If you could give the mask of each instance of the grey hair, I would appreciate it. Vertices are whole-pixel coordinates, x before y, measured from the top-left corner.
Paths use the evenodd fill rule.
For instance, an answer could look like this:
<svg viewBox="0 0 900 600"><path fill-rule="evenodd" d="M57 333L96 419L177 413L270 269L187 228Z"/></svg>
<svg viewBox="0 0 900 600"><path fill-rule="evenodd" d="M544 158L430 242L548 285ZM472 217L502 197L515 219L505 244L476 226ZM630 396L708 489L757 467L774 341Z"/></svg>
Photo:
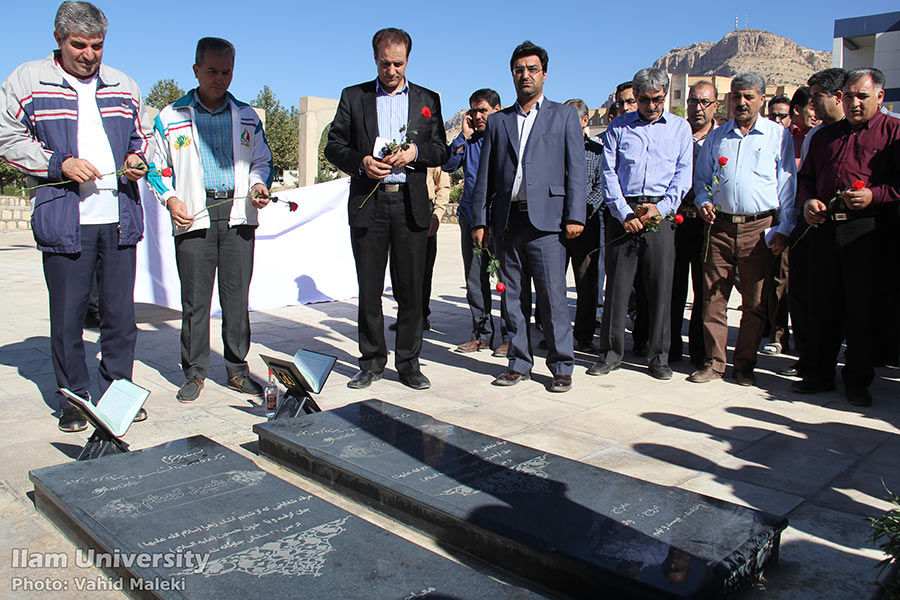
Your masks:
<svg viewBox="0 0 900 600"><path fill-rule="evenodd" d="M859 68L850 70L847 74L847 76L844 87L865 77L871 77L871 78L876 89L883 89L886 81L883 73L880 69L874 68Z"/></svg>
<svg viewBox="0 0 900 600"><path fill-rule="evenodd" d="M766 91L766 81L764 76L757 72L747 71L738 74L731 80L731 90L741 89L744 90L749 89L753 89L761 96L765 95Z"/></svg>
<svg viewBox="0 0 900 600"><path fill-rule="evenodd" d="M664 70L656 68L646 68L637 72L632 79L632 85L636 96L642 92L658 90L661 89L665 95L668 91L669 83L669 79L667 74Z"/></svg>
<svg viewBox="0 0 900 600"><path fill-rule="evenodd" d="M577 111L580 119L582 119L588 116L588 108L586 104L583 100L579 99L568 99L563 104L574 107Z"/></svg>
<svg viewBox="0 0 900 600"><path fill-rule="evenodd" d="M72 34L91 36L99 35L105 38L108 28L108 22L103 12L91 3L83 1L65 1L59 7L55 17L54 26L56 32L64 41Z"/></svg>
<svg viewBox="0 0 900 600"><path fill-rule="evenodd" d="M195 53L195 65L202 65L207 52L211 52L223 56L229 55L234 60L236 51L234 46L228 41L224 39L215 37L204 37L198 41Z"/></svg>

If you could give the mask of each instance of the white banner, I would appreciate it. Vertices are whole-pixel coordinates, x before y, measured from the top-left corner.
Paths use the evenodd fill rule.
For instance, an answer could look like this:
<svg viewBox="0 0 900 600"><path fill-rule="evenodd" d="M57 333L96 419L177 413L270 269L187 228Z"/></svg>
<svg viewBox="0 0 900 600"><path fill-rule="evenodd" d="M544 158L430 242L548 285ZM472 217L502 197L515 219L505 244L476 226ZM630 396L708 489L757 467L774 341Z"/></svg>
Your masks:
<svg viewBox="0 0 900 600"><path fill-rule="evenodd" d="M270 204L259 212L259 226L256 230L256 239L253 277L250 288L249 302L251 310L262 310L292 305L352 298L358 294L355 266L350 241L347 211L349 177L330 182L278 192L279 202ZM145 233L143 241L137 246L137 273L135 285L135 302L150 303L181 310L180 283L177 271L170 215L147 188L143 188L142 195L145 217ZM213 291L212 314L220 313L217 287ZM289 212L288 201L297 202L298 211Z"/></svg>

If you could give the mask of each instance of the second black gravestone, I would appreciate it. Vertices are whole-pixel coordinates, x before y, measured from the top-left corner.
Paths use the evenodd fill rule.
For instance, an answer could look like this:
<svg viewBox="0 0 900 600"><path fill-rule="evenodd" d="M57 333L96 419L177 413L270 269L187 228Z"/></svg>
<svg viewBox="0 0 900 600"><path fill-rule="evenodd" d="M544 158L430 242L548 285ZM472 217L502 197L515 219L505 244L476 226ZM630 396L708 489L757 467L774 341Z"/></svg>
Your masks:
<svg viewBox="0 0 900 600"><path fill-rule="evenodd" d="M330 411L255 426L261 453L303 474L314 477L434 536L438 541L463 550L562 593L584 598L610 597L645 598L729 598L758 578L766 567L777 561L781 532L787 525L786 519L676 488L661 486L441 422L424 414L373 399Z"/></svg>
<svg viewBox="0 0 900 600"><path fill-rule="evenodd" d="M265 598L433 600L466 599L528 599L541 597L526 589L509 586L409 542L258 468L253 462L207 438L197 436L134 452L45 468L29 473L35 488L35 506L76 543L75 564L91 562L105 570L113 587L132 597L194 599ZM67 581L67 590L75 593L85 582Z"/></svg>

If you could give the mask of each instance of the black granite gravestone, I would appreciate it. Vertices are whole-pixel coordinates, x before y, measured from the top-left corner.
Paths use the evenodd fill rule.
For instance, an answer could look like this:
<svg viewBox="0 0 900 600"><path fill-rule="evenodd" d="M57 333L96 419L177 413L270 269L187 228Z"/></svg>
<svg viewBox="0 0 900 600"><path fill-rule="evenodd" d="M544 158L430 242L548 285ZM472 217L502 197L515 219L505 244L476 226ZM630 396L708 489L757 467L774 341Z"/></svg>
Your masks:
<svg viewBox="0 0 900 600"><path fill-rule="evenodd" d="M484 574L437 555L357 517L262 470L251 461L204 437L198 436L135 452L31 471L37 507L79 546L83 562L89 554L128 596L143 598L226 598L393 599L513 599L542 597L526 589L504 585ZM68 591L76 591L77 583L72 581Z"/></svg>
<svg viewBox="0 0 900 600"><path fill-rule="evenodd" d="M560 592L583 598L728 598L759 576L765 567L777 560L781 531L788 525L785 519L676 488L657 485L438 421L427 415L371 399L330 411L255 426L261 453L301 473L308 474L430 534L446 545L459 548Z"/></svg>

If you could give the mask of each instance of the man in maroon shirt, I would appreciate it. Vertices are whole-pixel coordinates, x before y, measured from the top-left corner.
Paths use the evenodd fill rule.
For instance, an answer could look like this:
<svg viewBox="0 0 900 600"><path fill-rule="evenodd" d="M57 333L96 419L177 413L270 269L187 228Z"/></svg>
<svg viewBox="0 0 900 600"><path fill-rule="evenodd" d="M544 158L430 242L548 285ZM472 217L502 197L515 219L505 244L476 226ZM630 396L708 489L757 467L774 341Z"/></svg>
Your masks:
<svg viewBox="0 0 900 600"><path fill-rule="evenodd" d="M855 406L871 406L872 398L868 388L874 377L874 343L876 338L877 312L878 245L876 223L900 202L900 121L879 112L884 96L884 76L879 69L857 69L849 72L843 91L844 119L820 129L811 140L809 151L798 177L797 202L803 205L803 216L814 229L809 233L810 243L810 368L803 380L792 385L792 390L801 394L834 390L834 372L842 337L846 339L847 346L842 376L848 401Z"/></svg>

